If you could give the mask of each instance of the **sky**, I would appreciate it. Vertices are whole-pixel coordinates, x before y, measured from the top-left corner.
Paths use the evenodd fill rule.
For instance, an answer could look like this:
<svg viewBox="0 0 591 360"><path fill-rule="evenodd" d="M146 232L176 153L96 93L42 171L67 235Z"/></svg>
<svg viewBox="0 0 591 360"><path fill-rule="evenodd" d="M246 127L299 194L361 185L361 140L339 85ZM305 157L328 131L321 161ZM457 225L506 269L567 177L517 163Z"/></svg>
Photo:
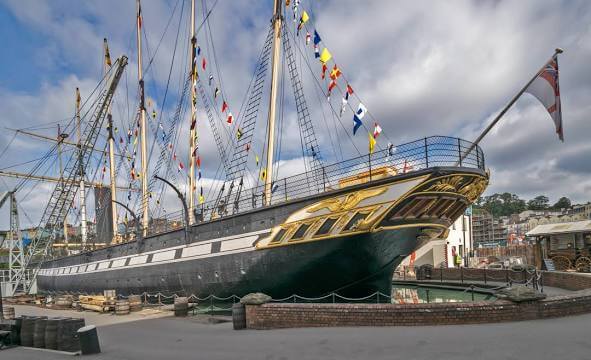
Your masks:
<svg viewBox="0 0 591 360"><path fill-rule="evenodd" d="M560 46L564 50L559 59L565 143L558 141L551 118L540 103L528 94L523 95L481 144L492 179L486 193L511 192L527 199L544 193L554 202L563 195L578 203L591 201L591 102L591 72L588 64L591 54L591 1L474 1L409 1L301 0L300 10L310 13L309 29L316 29L357 96L369 109L368 128L377 120L384 131L377 144L383 148L387 142L402 143L433 135L455 136L472 141ZM0 38L4 47L0 63L0 105L2 120L0 135L0 169L27 172L35 163L14 166L41 157L51 144L13 133L10 129L27 129L54 137L59 124L66 128L74 113L74 89L79 86L84 100L102 77L102 41L108 37L112 58L125 54L130 58L113 105L114 118L122 133L137 109L137 61L134 1L4 0L0 2ZM234 114L238 115L268 30L273 1L209 0L198 2L198 38L211 73ZM142 4L144 30L144 64L147 96L158 117L151 126L156 129L158 120L166 125L173 117L187 67L189 0L146 0ZM316 85L321 66L313 61L309 72L304 59L313 59L313 49L303 45L302 34L295 51L322 155L328 163L367 152L367 135L352 136L351 109L341 119L335 118ZM293 101L286 96L280 131L282 150L278 166L283 177L304 170ZM219 156L203 107L199 111L200 147L205 185L219 184ZM41 184L19 191L21 205L31 223L38 221L53 185ZM178 154L187 154L186 136L189 119L185 111L182 116ZM258 126L252 153L261 153L264 126ZM174 196L167 194L164 202L169 211L179 210ZM0 192L14 186L16 179L0 180ZM201 27L204 6L211 11L208 24ZM57 175L55 158L43 173ZM286 17L291 31L295 27L290 8ZM154 168L160 149L156 146L150 167ZM256 179L255 159L249 159L249 168ZM263 98L259 117L265 117L267 104ZM127 186L127 177L122 175L119 183ZM100 169L101 160L96 157L94 167ZM290 92L290 82L285 80L285 92ZM229 136L230 130L222 128L222 136ZM330 101L340 105L340 95Z"/></svg>

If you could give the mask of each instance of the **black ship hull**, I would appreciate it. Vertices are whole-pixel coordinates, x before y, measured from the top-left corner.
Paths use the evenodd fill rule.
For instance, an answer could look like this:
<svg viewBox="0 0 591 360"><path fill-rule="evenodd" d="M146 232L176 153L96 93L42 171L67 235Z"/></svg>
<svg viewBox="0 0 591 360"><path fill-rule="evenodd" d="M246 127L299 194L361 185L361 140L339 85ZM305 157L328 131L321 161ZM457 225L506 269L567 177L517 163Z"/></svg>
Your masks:
<svg viewBox="0 0 591 360"><path fill-rule="evenodd" d="M189 231L179 230L144 239L140 244L136 241L50 261L44 263L37 277L37 289L43 293L99 293L107 289L114 289L121 295L149 293L206 296L212 294L221 297L233 295L242 296L251 292L263 292L275 298L282 298L295 294L307 297L319 297L334 292L343 296L361 298L377 292L390 295L392 275L395 267L422 242L442 234L446 229L486 187L487 177L480 169L433 168L378 180L234 216L214 220L193 226ZM323 227L328 220L333 218L334 224L327 233Z"/></svg>

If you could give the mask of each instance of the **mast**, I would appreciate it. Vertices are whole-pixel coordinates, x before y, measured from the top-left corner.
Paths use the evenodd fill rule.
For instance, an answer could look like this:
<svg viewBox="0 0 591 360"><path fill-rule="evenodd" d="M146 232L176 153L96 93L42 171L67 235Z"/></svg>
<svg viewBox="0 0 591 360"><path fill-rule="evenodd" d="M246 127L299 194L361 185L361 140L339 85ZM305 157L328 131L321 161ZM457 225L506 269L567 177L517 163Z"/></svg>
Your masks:
<svg viewBox="0 0 591 360"><path fill-rule="evenodd" d="M141 165L142 199L141 203L142 211L142 230L143 236L147 236L148 224L149 224L148 213L148 193L147 170L147 147L146 124L146 116L145 101L144 84L142 66L142 56L141 35L142 17L140 0L137 0L137 38L138 60L138 74L140 97L140 133L141 155Z"/></svg>
<svg viewBox="0 0 591 360"><path fill-rule="evenodd" d="M76 120L77 142L77 149L79 160L80 191L80 195L79 202L80 200L81 218L81 247L83 250L86 246L87 240L86 206L85 181L84 167L82 163L81 130L80 103L80 93L79 88L76 88Z"/></svg>
<svg viewBox="0 0 591 360"><path fill-rule="evenodd" d="M280 51L281 43L280 39L282 20L281 10L282 8L282 0L274 0L274 7L273 24L274 28L273 41L272 71L271 76L271 90L269 108L268 130L266 168L265 177L265 191L264 195L266 205L271 205L272 180L273 176L272 172L273 164L274 142L275 124L278 82L279 62Z"/></svg>
<svg viewBox="0 0 591 360"><path fill-rule="evenodd" d="M117 221L116 188L116 179L115 170L116 166L115 159L115 143L113 133L113 123L111 110L111 106L109 104L107 116L108 135L109 153L110 175L111 207L112 235L113 242L117 242L118 229L117 228ZM111 62L107 39L104 38L104 73L105 75L111 66Z"/></svg>
<svg viewBox="0 0 591 360"><path fill-rule="evenodd" d="M61 143L67 136L67 134L62 134L61 129L58 123L57 146L57 152L59 167L59 176L61 182L65 181L63 177L63 169L62 154ZM63 221L64 241L67 252L68 249L68 245L67 222L67 212L64 212L63 217Z"/></svg>
<svg viewBox="0 0 591 360"><path fill-rule="evenodd" d="M194 197L196 184L195 179L195 151L197 134L196 123L196 100L197 96L195 83L196 79L196 47L195 24L195 0L191 0L191 44L190 53L191 75L191 97L191 124L189 146L189 159L190 163L189 170L189 204L188 209L189 223L194 223L194 203L195 205Z"/></svg>

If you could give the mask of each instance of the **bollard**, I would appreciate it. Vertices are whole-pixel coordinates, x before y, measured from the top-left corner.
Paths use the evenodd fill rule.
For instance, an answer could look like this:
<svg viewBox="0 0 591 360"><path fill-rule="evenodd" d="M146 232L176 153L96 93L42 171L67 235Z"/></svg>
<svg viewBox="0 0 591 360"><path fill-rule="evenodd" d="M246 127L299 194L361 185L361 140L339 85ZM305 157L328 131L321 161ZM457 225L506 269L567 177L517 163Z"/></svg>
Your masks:
<svg viewBox="0 0 591 360"><path fill-rule="evenodd" d="M471 297L473 303L474 301L474 285L472 285L470 286L471 290Z"/></svg>
<svg viewBox="0 0 591 360"><path fill-rule="evenodd" d="M96 354L101 353L97 330L94 325L88 325L77 330L78 338L79 336L80 347L82 355Z"/></svg>

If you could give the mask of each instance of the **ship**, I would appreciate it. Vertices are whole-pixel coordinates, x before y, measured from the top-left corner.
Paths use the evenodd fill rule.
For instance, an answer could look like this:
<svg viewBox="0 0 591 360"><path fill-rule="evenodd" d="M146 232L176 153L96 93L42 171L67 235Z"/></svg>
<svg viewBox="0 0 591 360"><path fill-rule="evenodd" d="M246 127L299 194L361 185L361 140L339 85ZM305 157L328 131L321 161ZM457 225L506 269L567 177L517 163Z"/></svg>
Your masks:
<svg viewBox="0 0 591 360"><path fill-rule="evenodd" d="M271 80L266 145L266 166L263 170L263 184L243 187L244 157L250 148L250 140L248 112L235 140L233 158L226 157L230 174L216 199L207 203L196 196L195 161L190 161L188 200L172 183L170 179L159 178L174 188L183 206L182 219L170 227L148 218L148 180L145 147L141 149L142 160L141 215L137 216L130 208L136 228L134 239L65 256L48 256L53 232L60 226L59 217L72 203L75 191L79 188L81 167L93 147L109 107L109 99L127 60L120 58L92 124L88 125L82 136L85 142L66 167L62 182L56 186L42 220L43 230L30 247L38 250L28 266L34 268L37 288L40 293L98 293L111 288L122 296L134 294L163 294L228 297L260 292L279 298L297 295L310 298L333 294L351 298L362 298L377 293L391 295L393 270L405 257L430 240L446 236L449 227L486 189L489 179L482 150L475 144L455 137L431 136L403 144L376 149L370 146L369 153L330 164L321 163L310 123L302 121L303 144L310 166L301 174L284 177L274 176L274 138L279 72L279 54L281 46L288 57L293 51L287 41L283 1L274 0L274 11L268 36L261 57L269 54L270 62L261 59L258 69L271 67ZM190 84L196 84L197 50L193 2ZM145 105L140 50L138 65L140 77L140 135L145 129ZM197 149L194 126L191 126L190 150L193 155ZM141 8L138 0L138 44L141 40ZM297 113L306 121L306 112L296 98ZM199 87L190 85L193 99L201 92ZM308 22L301 13L297 31ZM303 89L295 83L294 91L297 95ZM257 101L257 87L250 95ZM289 66L289 75L294 77L295 70ZM192 102L193 115L196 104Z"/></svg>

